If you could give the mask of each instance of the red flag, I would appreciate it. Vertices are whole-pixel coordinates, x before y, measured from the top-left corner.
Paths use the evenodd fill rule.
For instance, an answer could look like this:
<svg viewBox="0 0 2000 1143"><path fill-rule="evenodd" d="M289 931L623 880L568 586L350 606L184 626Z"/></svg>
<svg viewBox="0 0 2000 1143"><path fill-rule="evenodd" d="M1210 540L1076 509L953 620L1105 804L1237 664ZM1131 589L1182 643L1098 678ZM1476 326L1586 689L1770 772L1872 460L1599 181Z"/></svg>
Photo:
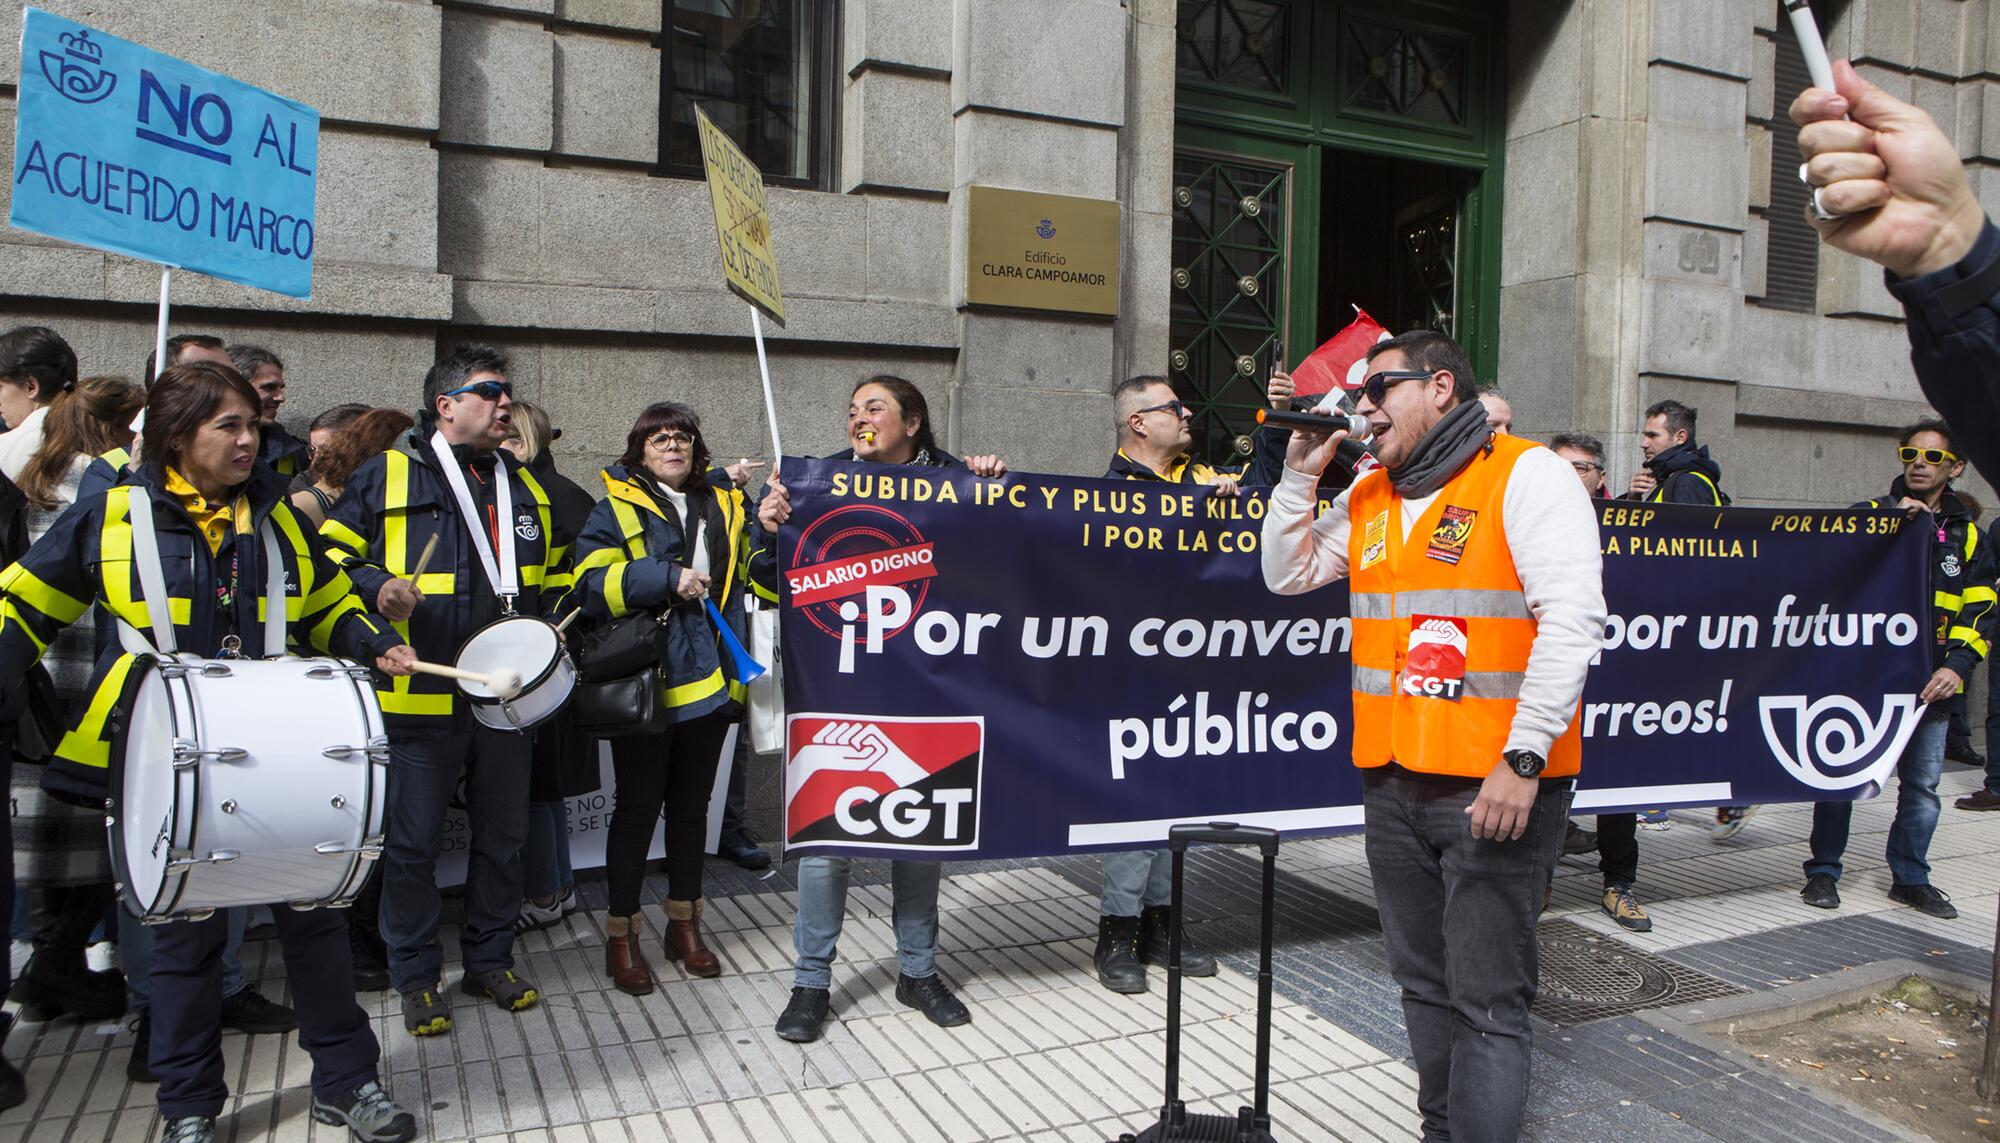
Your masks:
<svg viewBox="0 0 2000 1143"><path fill-rule="evenodd" d="M1367 352L1374 344L1392 335L1359 307L1355 306L1356 318L1307 357L1291 374L1296 384L1298 396L1319 396L1336 388L1357 389L1363 379Z"/></svg>

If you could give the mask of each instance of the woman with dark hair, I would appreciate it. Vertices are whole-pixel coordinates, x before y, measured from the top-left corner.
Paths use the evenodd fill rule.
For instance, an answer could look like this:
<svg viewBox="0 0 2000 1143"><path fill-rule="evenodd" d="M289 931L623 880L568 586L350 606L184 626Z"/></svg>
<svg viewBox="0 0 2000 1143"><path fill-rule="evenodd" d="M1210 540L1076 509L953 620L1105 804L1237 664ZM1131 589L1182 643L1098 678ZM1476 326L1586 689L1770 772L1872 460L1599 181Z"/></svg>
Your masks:
<svg viewBox="0 0 2000 1143"><path fill-rule="evenodd" d="M353 472L365 461L386 450L414 424L414 418L399 409L376 408L363 413L338 430L313 452L312 481L305 489L290 491L290 502L294 509L307 518L316 530L322 525Z"/></svg>
<svg viewBox="0 0 2000 1143"><path fill-rule="evenodd" d="M167 608L175 648L204 657L229 657L260 644L265 615L287 616L286 639L294 645L365 662L390 675L408 675L415 656L389 624L367 612L316 536L284 501L286 479L257 464L258 396L231 368L203 362L170 367L155 381L147 402L141 466L113 487L76 505L0 577L0 706L60 630L97 604L142 640L154 638L154 604ZM313 1118L347 1126L362 1140L396 1143L415 1135L415 1118L394 1104L377 1081L378 1045L354 994L344 923L336 911L277 908L273 914L297 1004L301 1043L313 1060ZM210 1143L228 1095L221 1052L223 913L157 925L151 959L151 1066L161 1082L158 1097L166 1143ZM111 716L137 658L114 641L99 656L91 701L48 765L43 788L76 804L102 806L108 790ZM134 562L133 508L144 497L165 557L144 573L164 588L164 599L149 599ZM272 543L284 566L267 575L265 543ZM271 578L283 580L285 598L263 599Z"/></svg>
<svg viewBox="0 0 2000 1143"><path fill-rule="evenodd" d="M45 327L24 325L0 336L0 417L5 419L6 431L0 433L0 473L15 481L42 439L42 423L53 401L77 387L78 365L75 353L59 334Z"/></svg>
<svg viewBox="0 0 2000 1143"><path fill-rule="evenodd" d="M728 729L740 716L744 692L713 616L717 613L741 635L744 589L739 573L745 542L745 498L732 484L709 479L710 457L695 413L684 405L664 401L645 408L628 434L625 453L601 475L609 495L595 506L575 546L576 596L587 619L604 622L638 612L653 612L661 622L658 640L669 729L655 736L610 738L617 795L605 851L609 897L605 970L617 988L634 996L652 992L654 978L640 948L640 892L646 851L664 809L668 887L665 953L696 976L713 977L722 971L719 960L703 941L701 880L709 796Z"/></svg>
<svg viewBox="0 0 2000 1143"><path fill-rule="evenodd" d="M86 708L96 656L94 613L87 611L50 643L29 683L36 696L24 725L37 731L15 741L10 787L14 806L14 860L18 887L29 890L34 954L8 994L32 1020L69 1014L85 1020L112 1019L126 1009L125 982L118 972L91 973L84 952L91 933L115 898L101 807L79 808L50 797L40 788L44 767L62 726ZM28 542L40 540L75 501L78 482L95 455L131 444L130 421L144 404L145 394L136 383L117 377L92 377L59 394L42 421L42 441L21 471L18 484L27 505Z"/></svg>
<svg viewBox="0 0 2000 1143"><path fill-rule="evenodd" d="M796 956L792 997L776 1022L776 1035L793 1043L817 1040L830 1010L831 969L842 927L851 863L848 858L804 857L797 866L798 900L794 937ZM924 396L912 383L890 374L863 379L853 390L846 419L850 448L828 459L966 469L984 478L1004 475L1008 466L996 455L977 455L961 461L936 445ZM892 860L891 865L893 916L899 974L895 995L897 1002L920 1011L933 1023L946 1028L970 1022L970 1012L937 972L938 897L943 867L936 861ZM777 604L776 532L792 511L788 491L774 469L759 505L758 545L749 562L753 587L762 599Z"/></svg>

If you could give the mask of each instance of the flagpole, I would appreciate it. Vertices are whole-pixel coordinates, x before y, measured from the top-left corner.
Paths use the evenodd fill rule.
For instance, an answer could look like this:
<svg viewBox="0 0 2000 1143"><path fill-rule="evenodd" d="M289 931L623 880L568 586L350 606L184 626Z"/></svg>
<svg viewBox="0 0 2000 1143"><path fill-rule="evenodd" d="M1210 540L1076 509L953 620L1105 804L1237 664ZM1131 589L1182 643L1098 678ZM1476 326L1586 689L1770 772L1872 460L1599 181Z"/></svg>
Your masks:
<svg viewBox="0 0 2000 1143"><path fill-rule="evenodd" d="M148 386L166 366L166 361L170 307L170 291L172 275L172 266L162 266L154 356L155 366L154 378L148 378Z"/></svg>
<svg viewBox="0 0 2000 1143"><path fill-rule="evenodd" d="M756 305L750 305L753 333L762 382L763 393L773 445L772 474L777 475L779 467L779 459L782 455L778 421L760 314Z"/></svg>

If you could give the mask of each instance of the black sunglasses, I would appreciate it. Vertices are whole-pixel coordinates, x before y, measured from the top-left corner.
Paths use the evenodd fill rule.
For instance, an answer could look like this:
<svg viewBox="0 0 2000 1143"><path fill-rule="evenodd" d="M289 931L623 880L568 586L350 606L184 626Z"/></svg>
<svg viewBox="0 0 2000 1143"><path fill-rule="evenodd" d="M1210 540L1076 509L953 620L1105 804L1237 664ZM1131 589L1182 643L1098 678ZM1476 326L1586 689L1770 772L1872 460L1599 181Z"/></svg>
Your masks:
<svg viewBox="0 0 2000 1143"><path fill-rule="evenodd" d="M1372 404L1379 407L1385 398L1388 389L1399 383L1410 380L1427 379L1435 375L1437 371L1399 370L1385 370L1368 375L1362 383L1360 390L1363 396Z"/></svg>
<svg viewBox="0 0 2000 1143"><path fill-rule="evenodd" d="M1176 417L1191 415L1191 411L1186 404L1178 399L1173 399L1165 403L1136 410L1135 416L1158 411L1171 411Z"/></svg>
<svg viewBox="0 0 2000 1143"><path fill-rule="evenodd" d="M496 401L503 395L511 396L511 382L481 381L446 392L442 396L450 397L471 393L489 401Z"/></svg>

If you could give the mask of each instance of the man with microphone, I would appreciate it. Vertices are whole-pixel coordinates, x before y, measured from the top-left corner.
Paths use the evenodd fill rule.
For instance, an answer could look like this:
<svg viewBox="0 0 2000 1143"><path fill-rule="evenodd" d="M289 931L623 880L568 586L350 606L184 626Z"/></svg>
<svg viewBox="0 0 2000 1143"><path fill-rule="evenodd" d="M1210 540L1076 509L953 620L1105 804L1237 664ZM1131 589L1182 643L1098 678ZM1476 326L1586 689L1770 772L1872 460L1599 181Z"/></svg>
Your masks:
<svg viewBox="0 0 2000 1143"><path fill-rule="evenodd" d="M1571 783L1581 767L1578 705L1590 661L1600 650L1606 616L1597 529L1589 500L1568 463L1535 442L1492 431L1465 351L1443 334L1418 330L1373 345L1357 408L1368 422L1381 468L1365 473L1315 521L1315 486L1348 432L1296 431L1260 534L1264 577L1271 590L1295 595L1348 578L1352 615L1353 760L1363 773L1366 852L1392 973L1401 986L1426 1138L1511 1139L1519 1134L1532 1057L1529 1009L1537 989L1535 925L1540 901L1563 839Z"/></svg>

